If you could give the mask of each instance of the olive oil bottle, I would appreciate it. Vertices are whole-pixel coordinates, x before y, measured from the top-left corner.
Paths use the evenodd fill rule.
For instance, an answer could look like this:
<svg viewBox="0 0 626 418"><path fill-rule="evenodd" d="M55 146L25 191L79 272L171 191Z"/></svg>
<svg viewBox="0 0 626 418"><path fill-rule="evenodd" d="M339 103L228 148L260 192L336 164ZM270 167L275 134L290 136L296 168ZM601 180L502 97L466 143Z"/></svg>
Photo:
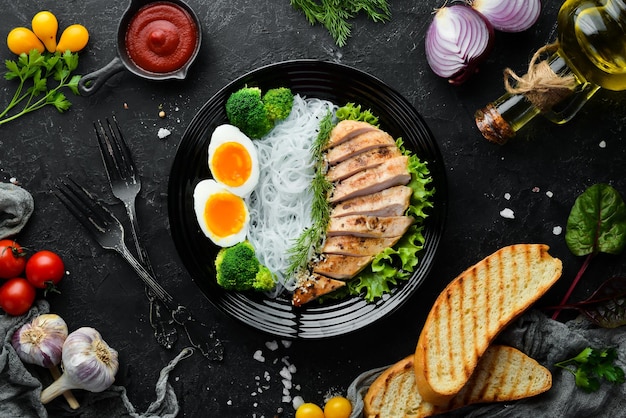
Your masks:
<svg viewBox="0 0 626 418"><path fill-rule="evenodd" d="M554 75L562 78L569 77L574 81L566 97L560 96L542 98L540 106L536 99L541 90L530 95L521 93L507 93L475 114L476 123L483 136L493 142L502 144L514 137L516 132L539 114L556 123L564 123L570 120L595 92L602 88L615 91L626 90L626 0L567 0L560 8L557 21L558 25L558 48L546 61Z"/></svg>

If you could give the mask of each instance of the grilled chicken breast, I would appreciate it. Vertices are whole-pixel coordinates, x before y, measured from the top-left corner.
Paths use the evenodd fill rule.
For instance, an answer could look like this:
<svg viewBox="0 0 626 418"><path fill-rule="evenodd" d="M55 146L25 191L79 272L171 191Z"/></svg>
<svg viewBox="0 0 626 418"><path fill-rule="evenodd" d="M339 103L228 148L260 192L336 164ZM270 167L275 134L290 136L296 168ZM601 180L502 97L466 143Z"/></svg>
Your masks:
<svg viewBox="0 0 626 418"><path fill-rule="evenodd" d="M298 286L294 292L292 299L292 304L297 307L303 305L324 295L334 291L346 285L345 282L317 274L314 274L298 282Z"/></svg>
<svg viewBox="0 0 626 418"><path fill-rule="evenodd" d="M346 200L339 203L331 210L330 217L339 217L353 215L363 215L384 217L393 216L402 216L409 206L412 193L412 189L407 186L401 185L382 190L379 192Z"/></svg>
<svg viewBox="0 0 626 418"><path fill-rule="evenodd" d="M355 256L361 256L376 255L388 248L393 246L400 240L401 236L377 238L363 237L359 237L352 235L336 235L328 238L325 243L322 249L322 253L331 254L335 254Z"/></svg>
<svg viewBox="0 0 626 418"><path fill-rule="evenodd" d="M328 150L326 158L329 165L334 165L358 154L378 147L395 145L395 140L387 133L381 130L371 130L348 140Z"/></svg>
<svg viewBox="0 0 626 418"><path fill-rule="evenodd" d="M334 166L330 167L325 177L331 182L342 180L355 174L363 170L375 167L392 158L401 156L401 153L397 146L383 146L356 155Z"/></svg>
<svg viewBox="0 0 626 418"><path fill-rule="evenodd" d="M387 188L399 185L405 185L410 181L411 176L408 170L408 156L400 156L386 161L376 167L364 170L338 183L334 189L329 202L335 203L352 198L378 192Z"/></svg>
<svg viewBox="0 0 626 418"><path fill-rule="evenodd" d="M340 235L352 235L360 237L383 238L401 236L407 231L410 225L414 222L414 218L407 216L382 217L359 215L354 215L337 218L331 218L327 230L327 236L330 237Z"/></svg>
<svg viewBox="0 0 626 418"><path fill-rule="evenodd" d="M325 254L323 258L313 266L313 272L321 275L340 280L348 280L354 277L366 267L372 260L374 256L351 256L332 254Z"/></svg>
<svg viewBox="0 0 626 418"><path fill-rule="evenodd" d="M350 120L343 120L338 123L331 131L328 141L325 148L326 149L336 146L368 131L378 130L378 128L366 122Z"/></svg>

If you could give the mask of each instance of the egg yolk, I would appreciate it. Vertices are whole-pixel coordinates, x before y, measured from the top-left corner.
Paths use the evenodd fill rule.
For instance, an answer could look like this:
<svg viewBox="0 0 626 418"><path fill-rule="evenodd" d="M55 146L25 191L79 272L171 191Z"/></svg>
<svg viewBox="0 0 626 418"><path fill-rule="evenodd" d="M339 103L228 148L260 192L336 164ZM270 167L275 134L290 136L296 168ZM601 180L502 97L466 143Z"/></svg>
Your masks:
<svg viewBox="0 0 626 418"><path fill-rule="evenodd" d="M225 237L240 232L246 222L246 211L244 202L240 197L228 192L222 192L211 195L206 203L204 217L208 227L217 237Z"/></svg>
<svg viewBox="0 0 626 418"><path fill-rule="evenodd" d="M237 187L242 185L250 176L252 169L252 160L248 152L244 146L236 142L227 142L217 147L214 153L212 163L212 172L215 178L226 185L232 187Z"/></svg>

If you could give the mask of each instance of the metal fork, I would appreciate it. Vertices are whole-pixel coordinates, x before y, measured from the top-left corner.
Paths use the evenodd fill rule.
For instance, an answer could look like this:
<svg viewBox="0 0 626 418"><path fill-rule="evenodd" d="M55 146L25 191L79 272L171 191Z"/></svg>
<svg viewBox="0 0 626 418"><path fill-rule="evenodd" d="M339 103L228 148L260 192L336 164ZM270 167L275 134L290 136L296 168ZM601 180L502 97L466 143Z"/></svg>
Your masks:
<svg viewBox="0 0 626 418"><path fill-rule="evenodd" d="M173 321L183 327L191 345L200 351L202 355L211 360L221 360L223 356L223 348L220 340L216 339L200 322L196 321L184 305L176 303L174 299L141 264L133 255L125 244L124 237L124 229L118 218L97 200L90 192L69 177L67 181L62 181L58 188L57 196L75 218L81 222L103 248L113 250L120 254L136 272L145 284L170 312ZM202 336L208 336L212 341L206 341Z"/></svg>
<svg viewBox="0 0 626 418"><path fill-rule="evenodd" d="M125 141L118 123L113 114L114 128L108 118L105 121L107 129L100 120L94 123L94 129L97 137L102 158L113 194L117 198L123 203L130 221L132 235L137 255L139 260L148 272L155 276L148 254L139 237L140 236L135 204L136 198L141 189L141 182L129 148ZM177 339L176 329L171 321L163 320L161 316L162 306L148 287L146 291L150 304L150 322L153 328L156 340L167 348L171 348Z"/></svg>

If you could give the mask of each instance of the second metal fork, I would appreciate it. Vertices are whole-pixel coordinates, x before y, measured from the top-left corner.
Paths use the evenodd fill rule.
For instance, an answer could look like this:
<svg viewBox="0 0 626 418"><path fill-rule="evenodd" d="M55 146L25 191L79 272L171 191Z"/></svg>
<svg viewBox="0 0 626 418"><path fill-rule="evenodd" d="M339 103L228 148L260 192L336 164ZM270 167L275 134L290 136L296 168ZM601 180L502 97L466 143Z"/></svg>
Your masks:
<svg viewBox="0 0 626 418"><path fill-rule="evenodd" d="M112 116L114 127L107 118L104 125L101 121L94 122L94 127L109 182L114 196L118 198L124 205L131 225L131 230L138 258L141 263L151 275L155 276L147 251L141 242L135 204L136 198L141 189L141 181L128 146L125 141L115 116ZM161 305L148 288L146 292L150 303L150 321L155 333L155 337L160 344L168 348L174 344L177 338L176 330L171 322L161 318Z"/></svg>
<svg viewBox="0 0 626 418"><path fill-rule="evenodd" d="M215 338L208 332L204 325L196 321L186 307L175 302L173 297L158 283L152 274L145 269L129 250L124 241L124 229L121 223L114 214L97 201L86 189L69 178L59 186L57 196L75 218L79 220L103 248L113 250L120 254L135 271L145 284L164 305L169 311L174 322L182 326L192 346L199 350L206 357L211 360L221 360L223 355L223 347L220 340ZM211 341L207 341L207 336Z"/></svg>

